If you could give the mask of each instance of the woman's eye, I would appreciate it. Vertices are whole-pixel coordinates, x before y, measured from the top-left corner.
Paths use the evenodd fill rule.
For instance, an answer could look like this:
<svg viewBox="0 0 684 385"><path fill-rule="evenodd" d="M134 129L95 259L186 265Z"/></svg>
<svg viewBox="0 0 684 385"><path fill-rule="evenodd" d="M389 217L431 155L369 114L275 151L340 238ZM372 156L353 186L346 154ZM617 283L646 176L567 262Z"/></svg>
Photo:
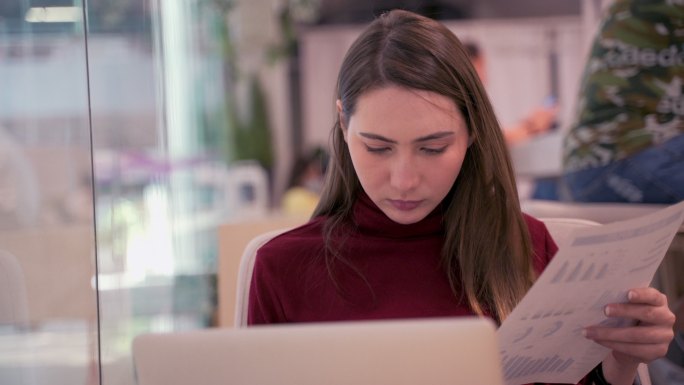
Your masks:
<svg viewBox="0 0 684 385"><path fill-rule="evenodd" d="M389 151L390 150L389 147L375 147L367 145L366 144L366 148L368 152L378 154L384 153Z"/></svg>
<svg viewBox="0 0 684 385"><path fill-rule="evenodd" d="M447 146L443 146L437 148L427 147L421 148L421 152L422 151L426 154L431 155L435 155L440 154L444 152Z"/></svg>

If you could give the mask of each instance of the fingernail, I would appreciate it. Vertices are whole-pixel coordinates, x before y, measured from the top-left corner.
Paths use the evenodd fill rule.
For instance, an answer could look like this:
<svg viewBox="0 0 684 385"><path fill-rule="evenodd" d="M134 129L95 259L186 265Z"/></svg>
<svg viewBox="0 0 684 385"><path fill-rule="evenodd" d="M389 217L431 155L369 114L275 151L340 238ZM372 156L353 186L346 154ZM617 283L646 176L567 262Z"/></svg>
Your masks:
<svg viewBox="0 0 684 385"><path fill-rule="evenodd" d="M630 290L627 294L628 300L632 301L633 300L635 296L634 292Z"/></svg>
<svg viewBox="0 0 684 385"><path fill-rule="evenodd" d="M604 312L606 316L610 316L612 312L612 308L610 306L606 306L604 309Z"/></svg>

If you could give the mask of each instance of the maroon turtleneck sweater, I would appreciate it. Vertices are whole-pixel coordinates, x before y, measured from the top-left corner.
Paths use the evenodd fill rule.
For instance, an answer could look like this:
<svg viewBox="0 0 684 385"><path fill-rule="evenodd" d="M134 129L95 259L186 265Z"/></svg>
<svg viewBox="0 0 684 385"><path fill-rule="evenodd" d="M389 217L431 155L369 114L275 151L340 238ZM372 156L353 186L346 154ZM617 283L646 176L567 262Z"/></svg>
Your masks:
<svg viewBox="0 0 684 385"><path fill-rule="evenodd" d="M357 230L347 238L341 250L360 275L338 261L335 265L338 289L330 278L321 254L323 247L322 226L325 219L317 218L302 226L278 236L258 250L250 292L248 318L249 324L334 321L403 318L474 315L466 301L459 301L452 292L447 277L439 262L444 234L439 207L418 223L407 225L398 224L388 217L363 193L354 207L353 218ZM542 222L525 215L536 256L534 267L540 273L558 249Z"/></svg>
<svg viewBox="0 0 684 385"><path fill-rule="evenodd" d="M322 233L324 218L317 218L302 226L280 235L270 241L258 250L250 289L248 323L255 324L383 319L475 315L467 302L458 300L452 292L446 275L439 262L444 233L441 221L442 213L439 207L418 223L407 225L398 224L388 217L364 193L354 206L353 219L356 228L346 240L340 251L361 276L344 264L335 263L335 275L338 287L331 280L321 253L324 247ZM543 223L525 214L535 254L534 267L538 273L542 271L558 249Z"/></svg>

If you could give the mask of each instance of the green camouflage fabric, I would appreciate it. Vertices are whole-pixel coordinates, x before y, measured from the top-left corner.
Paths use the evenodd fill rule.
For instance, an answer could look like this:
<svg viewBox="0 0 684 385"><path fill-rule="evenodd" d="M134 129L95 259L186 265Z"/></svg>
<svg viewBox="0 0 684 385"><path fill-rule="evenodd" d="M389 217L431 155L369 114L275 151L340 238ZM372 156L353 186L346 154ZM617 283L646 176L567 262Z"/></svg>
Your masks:
<svg viewBox="0 0 684 385"><path fill-rule="evenodd" d="M684 0L654 1L617 1L611 7L599 30L584 70L576 118L564 141L564 163L566 173L605 165L666 141L684 133L682 117L684 110Z"/></svg>

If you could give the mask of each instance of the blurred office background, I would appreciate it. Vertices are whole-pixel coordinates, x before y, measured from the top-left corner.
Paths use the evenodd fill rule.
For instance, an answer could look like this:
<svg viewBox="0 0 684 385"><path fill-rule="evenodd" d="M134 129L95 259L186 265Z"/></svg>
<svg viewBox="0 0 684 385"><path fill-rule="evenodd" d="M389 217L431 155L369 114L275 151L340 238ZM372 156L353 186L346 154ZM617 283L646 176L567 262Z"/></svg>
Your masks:
<svg viewBox="0 0 684 385"><path fill-rule="evenodd" d="M489 93L504 127L550 97L560 103L559 127L569 122L588 40L592 33L602 1L534 0L432 0L3 0L0 4L0 384L135 384L129 344L139 333L231 326L235 267L245 240L267 227L302 223L306 218L283 215L279 206L295 158L318 146L326 146L332 121L334 81L343 55L364 24L384 10L402 6L445 21L463 40L476 42L487 57ZM560 165L553 152L547 165ZM553 132L549 143L559 144Z"/></svg>

